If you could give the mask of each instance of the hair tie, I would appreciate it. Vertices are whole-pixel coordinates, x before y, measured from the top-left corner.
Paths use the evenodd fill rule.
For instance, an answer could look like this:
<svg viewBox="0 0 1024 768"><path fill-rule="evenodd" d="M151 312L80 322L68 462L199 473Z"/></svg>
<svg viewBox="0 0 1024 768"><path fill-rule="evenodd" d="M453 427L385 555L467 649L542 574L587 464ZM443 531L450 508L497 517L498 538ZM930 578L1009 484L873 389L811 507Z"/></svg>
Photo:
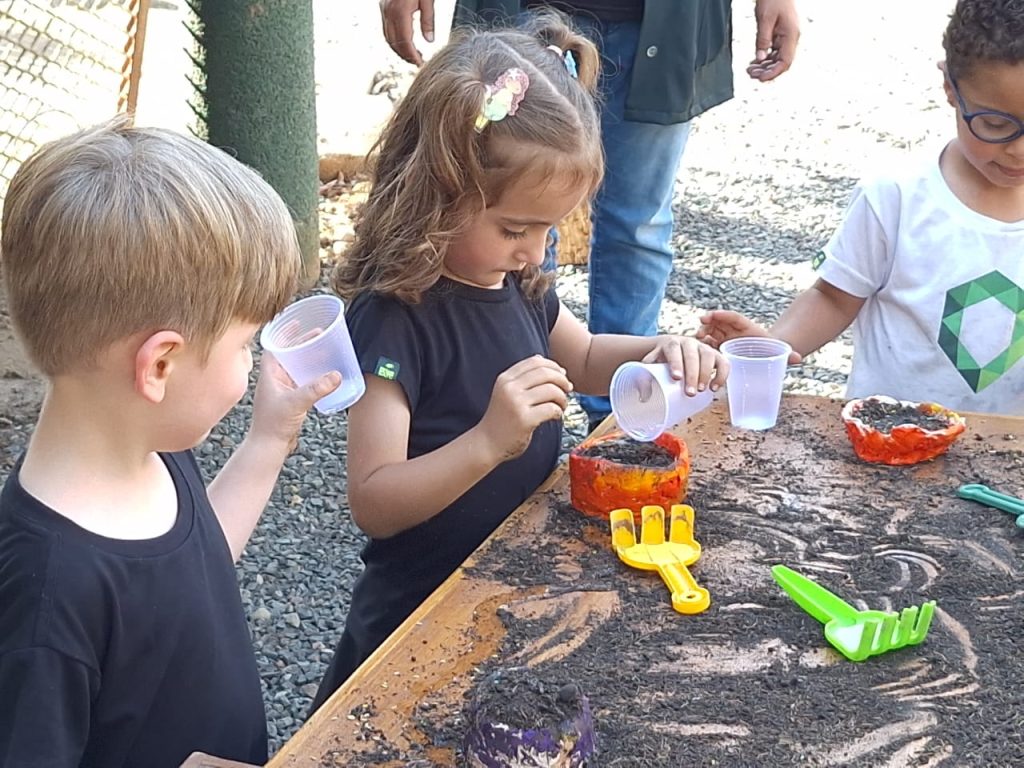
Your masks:
<svg viewBox="0 0 1024 768"><path fill-rule="evenodd" d="M571 50L564 50L557 46L552 44L547 46L547 49L552 51L561 58L566 69L573 79L578 79L578 72L576 62Z"/></svg>
<svg viewBox="0 0 1024 768"><path fill-rule="evenodd" d="M478 133L483 131L489 123L501 121L507 117L515 114L529 86L529 79L526 73L518 68L510 68L499 76L493 85L487 85L484 100L474 126Z"/></svg>

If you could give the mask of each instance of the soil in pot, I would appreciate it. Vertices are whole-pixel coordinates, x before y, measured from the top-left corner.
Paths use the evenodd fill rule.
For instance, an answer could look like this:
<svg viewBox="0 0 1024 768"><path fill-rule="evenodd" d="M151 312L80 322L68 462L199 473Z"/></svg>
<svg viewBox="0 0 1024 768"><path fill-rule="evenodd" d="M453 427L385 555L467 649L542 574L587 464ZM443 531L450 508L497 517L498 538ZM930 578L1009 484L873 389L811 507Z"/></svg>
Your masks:
<svg viewBox="0 0 1024 768"><path fill-rule="evenodd" d="M525 667L506 667L492 672L477 687L471 704L464 749L465 765L492 768L551 765L566 768L583 768L596 750L594 727L587 699L576 684L559 680L543 679Z"/></svg>
<svg viewBox="0 0 1024 768"><path fill-rule="evenodd" d="M942 413L935 413L923 411L916 407L900 403L890 403L869 398L865 399L854 415L867 425L882 433L890 433L894 427L901 425L909 425L916 426L924 430L935 431L946 429L950 423L947 417Z"/></svg>
<svg viewBox="0 0 1024 768"><path fill-rule="evenodd" d="M607 441L598 442L580 451L580 455L589 457L602 458L621 464L657 468L671 467L677 460L670 452L660 445L654 442L640 442L624 436Z"/></svg>
<svg viewBox="0 0 1024 768"><path fill-rule="evenodd" d="M684 499L690 467L690 457L685 441L670 433L664 433L652 442L640 442L616 433L587 441L569 453L570 494L573 507L589 516L605 521L613 509L628 508L633 511L636 522L640 525L640 510L645 505L660 505L667 509Z"/></svg>
<svg viewBox="0 0 1024 768"><path fill-rule="evenodd" d="M959 415L933 403L915 403L878 396L848 401L841 412L847 433L856 453L862 460L896 466L913 464L932 459L946 451L965 428L965 422Z"/></svg>

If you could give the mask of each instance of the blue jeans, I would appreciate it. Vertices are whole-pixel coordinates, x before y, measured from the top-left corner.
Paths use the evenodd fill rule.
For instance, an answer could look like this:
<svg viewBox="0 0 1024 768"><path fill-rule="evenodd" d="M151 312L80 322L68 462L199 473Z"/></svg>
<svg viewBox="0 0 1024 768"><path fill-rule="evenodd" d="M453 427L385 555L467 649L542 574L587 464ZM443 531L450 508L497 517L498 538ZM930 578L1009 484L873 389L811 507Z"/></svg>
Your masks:
<svg viewBox="0 0 1024 768"><path fill-rule="evenodd" d="M589 258L589 328L592 333L612 333L651 336L657 333L659 311L672 266L673 196L678 167L686 145L691 123L664 125L626 121L623 116L639 38L640 22L599 23L577 16L576 23L586 35L598 43L602 57L602 134L606 160L605 178L594 203L591 251ZM591 420L610 414L608 397L583 396L579 399Z"/></svg>

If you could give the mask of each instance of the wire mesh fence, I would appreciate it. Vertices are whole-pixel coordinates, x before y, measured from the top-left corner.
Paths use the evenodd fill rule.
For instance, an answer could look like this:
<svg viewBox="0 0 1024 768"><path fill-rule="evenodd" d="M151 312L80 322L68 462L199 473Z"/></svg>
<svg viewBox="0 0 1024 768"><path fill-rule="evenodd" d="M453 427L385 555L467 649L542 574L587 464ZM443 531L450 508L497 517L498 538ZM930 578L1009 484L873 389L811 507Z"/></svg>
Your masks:
<svg viewBox="0 0 1024 768"><path fill-rule="evenodd" d="M78 128L96 123L133 106L148 4L147 0L0 0L0 201L17 167L38 145Z"/></svg>

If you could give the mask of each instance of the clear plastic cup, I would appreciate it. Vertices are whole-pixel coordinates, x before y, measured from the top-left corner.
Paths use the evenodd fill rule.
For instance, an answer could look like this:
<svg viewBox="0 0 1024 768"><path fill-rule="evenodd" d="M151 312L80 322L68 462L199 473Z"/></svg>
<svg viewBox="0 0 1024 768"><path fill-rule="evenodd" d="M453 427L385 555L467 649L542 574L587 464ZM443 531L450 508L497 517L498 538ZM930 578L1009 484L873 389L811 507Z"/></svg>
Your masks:
<svg viewBox="0 0 1024 768"><path fill-rule="evenodd" d="M720 350L730 364L729 378L726 383L731 423L736 427L754 430L764 430L772 427L776 424L788 360L791 350L790 345L780 340L762 337L744 337L729 340L720 344Z"/></svg>
<svg viewBox="0 0 1024 768"><path fill-rule="evenodd" d="M343 410L359 399L365 391L365 384L344 318L344 304L340 298L326 293L306 298L289 305L261 330L260 340L262 347L273 355L300 387L331 371L338 371L342 377L341 385L335 391L316 402L316 410L327 415Z"/></svg>
<svg viewBox="0 0 1024 768"><path fill-rule="evenodd" d="M652 441L667 430L707 407L713 401L713 393L709 388L691 396L686 394L684 382L672 378L668 363L648 364L636 362L627 362L620 366L613 375L610 387L611 408L620 427L628 436L640 441Z"/></svg>

